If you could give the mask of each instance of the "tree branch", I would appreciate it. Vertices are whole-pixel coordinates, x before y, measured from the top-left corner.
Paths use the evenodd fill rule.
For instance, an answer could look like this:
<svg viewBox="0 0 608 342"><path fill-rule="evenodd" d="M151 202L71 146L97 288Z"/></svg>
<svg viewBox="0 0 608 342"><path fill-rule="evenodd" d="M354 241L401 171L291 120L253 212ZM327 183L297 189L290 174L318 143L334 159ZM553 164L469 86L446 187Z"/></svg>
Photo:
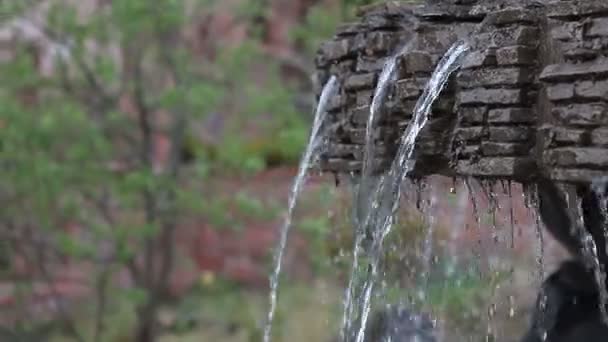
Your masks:
<svg viewBox="0 0 608 342"><path fill-rule="evenodd" d="M23 245L17 241L13 241L13 246L18 249L18 253L29 263L36 265L44 282L45 282L52 296L57 304L57 312L66 325L67 330L74 340L80 342L85 342L84 338L77 330L73 319L69 314L65 308L61 297L53 283L53 280L46 267L45 259L43 253L45 249L34 240L30 239L30 245L34 247L35 252L35 260L32 262L27 251L19 247ZM11 230L15 229L9 228Z"/></svg>

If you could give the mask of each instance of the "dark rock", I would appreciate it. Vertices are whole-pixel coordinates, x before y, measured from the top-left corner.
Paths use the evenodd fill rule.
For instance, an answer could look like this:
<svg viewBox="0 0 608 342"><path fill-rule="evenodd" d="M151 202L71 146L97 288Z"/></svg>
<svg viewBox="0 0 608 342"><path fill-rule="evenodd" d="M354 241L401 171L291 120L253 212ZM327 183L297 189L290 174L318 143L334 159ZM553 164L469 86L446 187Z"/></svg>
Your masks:
<svg viewBox="0 0 608 342"><path fill-rule="evenodd" d="M456 139L459 140L468 141L479 140L485 135L485 131L484 127L479 126L477 127L460 128L456 130L455 135Z"/></svg>
<svg viewBox="0 0 608 342"><path fill-rule="evenodd" d="M460 148L459 149L458 154L463 158L467 158L475 156L480 154L481 152L481 146L479 145L466 145Z"/></svg>
<svg viewBox="0 0 608 342"><path fill-rule="evenodd" d="M546 8L546 16L553 18L575 18L592 15L608 14L608 3L602 0L587 0L585 1L570 1L550 2Z"/></svg>
<svg viewBox="0 0 608 342"><path fill-rule="evenodd" d="M321 54L325 56L328 60L336 60L341 59L353 53L351 49L352 44L352 40L348 39L342 39L337 41L328 41L322 44L320 50L321 50Z"/></svg>
<svg viewBox="0 0 608 342"><path fill-rule="evenodd" d="M550 100L555 101L572 99L574 96L574 85L570 83L560 83L552 85L547 87L547 95Z"/></svg>
<svg viewBox="0 0 608 342"><path fill-rule="evenodd" d="M527 141L532 138L532 130L528 127L489 127L489 140L496 142L523 142Z"/></svg>
<svg viewBox="0 0 608 342"><path fill-rule="evenodd" d="M413 11L415 15L432 21L451 21L449 20L457 21L458 19L463 20L469 20L482 19L484 14L471 12L471 7L467 6L453 5L436 5L434 6L426 6L417 8Z"/></svg>
<svg viewBox="0 0 608 342"><path fill-rule="evenodd" d="M517 23L532 24L538 21L538 16L533 12L521 9L508 9L496 12L490 15L488 22L488 24L497 25L502 25L513 24Z"/></svg>
<svg viewBox="0 0 608 342"><path fill-rule="evenodd" d="M581 41L562 43L562 48L564 52L564 56L566 61L578 63L579 62L587 62L592 60L599 56L599 51L594 50L593 48L589 48L581 45Z"/></svg>
<svg viewBox="0 0 608 342"><path fill-rule="evenodd" d="M463 90L458 93L458 99L461 104L490 104L513 105L523 104L523 91L520 89L494 89L478 88L476 89Z"/></svg>
<svg viewBox="0 0 608 342"><path fill-rule="evenodd" d="M470 70L464 70L459 73L458 78L458 85L465 88L470 88L501 85L514 86L530 83L532 80L533 74L521 68L482 68L484 69Z"/></svg>
<svg viewBox="0 0 608 342"><path fill-rule="evenodd" d="M551 131L552 135L552 139L556 142L562 144L572 144L574 145L582 143L583 140L586 133L586 131L581 129L575 129L560 127L553 127Z"/></svg>
<svg viewBox="0 0 608 342"><path fill-rule="evenodd" d="M535 64L537 61L537 57L535 49L525 46L510 46L506 47L500 48L496 50L496 63L501 66L529 65Z"/></svg>
<svg viewBox="0 0 608 342"><path fill-rule="evenodd" d="M342 108L345 104L345 97L339 95L335 95L329 102L327 110L330 112L336 111Z"/></svg>
<svg viewBox="0 0 608 342"><path fill-rule="evenodd" d="M409 73L414 74L420 72L432 72L434 69L434 65L430 54L425 52L419 51L413 51L402 59L402 64L404 67L404 71L409 74Z"/></svg>
<svg viewBox="0 0 608 342"><path fill-rule="evenodd" d="M332 64L329 68L329 73L333 75L340 75L347 74L353 71L354 69L355 61L353 60L344 60L337 63Z"/></svg>
<svg viewBox="0 0 608 342"><path fill-rule="evenodd" d="M459 108L459 114L462 120L462 123L469 124L478 124L482 123L486 120L486 116L488 112L488 108L484 106L480 107L463 107Z"/></svg>
<svg viewBox="0 0 608 342"><path fill-rule="evenodd" d="M572 41L582 36L583 32L583 26L578 22L572 22L552 21L552 27L550 33L552 39L564 41Z"/></svg>
<svg viewBox="0 0 608 342"><path fill-rule="evenodd" d="M527 158L511 157L488 157L473 161L465 160L458 161L456 168L457 173L461 175L471 175L493 177L505 177L511 179L526 178L534 174L534 161Z"/></svg>
<svg viewBox="0 0 608 342"><path fill-rule="evenodd" d="M370 102L378 76L386 60L405 42L411 42L413 49L399 58L395 81L377 117L378 128L374 133L374 145L378 152L377 172L390 165L400 137L412 118L413 111L439 59L456 40L469 39L471 47L460 68L450 78L446 87L432 106L428 124L418 138L415 151L415 176L420 177L437 172L451 176L455 175L512 179L524 181L535 174L537 166L541 166L554 179L574 182L590 180L592 176L608 172L608 16L608 2L601 0L428 0L428 4L414 7L398 0L365 7L358 21L341 26L330 41L322 45L315 60L317 69L314 88L318 95L322 84L333 74L339 77L343 87L329 105L330 149L321 156L321 169L340 172L356 172L360 169Z"/></svg>
<svg viewBox="0 0 608 342"><path fill-rule="evenodd" d="M548 172L548 176L555 181L570 182L580 183L583 182L587 183L591 183L603 177L606 175L605 171L586 169L587 168L577 169L567 169L555 167L556 168L551 168Z"/></svg>
<svg viewBox="0 0 608 342"><path fill-rule="evenodd" d="M346 37L358 34L360 32L366 28L364 24L362 23L357 22L353 23L345 23L340 25L336 30L336 36L339 37Z"/></svg>
<svg viewBox="0 0 608 342"><path fill-rule="evenodd" d="M492 48L487 48L489 49L484 49L480 51L474 51L467 55L464 60L462 68L465 69L472 68L476 68L484 66L493 66L497 65L496 49Z"/></svg>
<svg viewBox="0 0 608 342"><path fill-rule="evenodd" d="M389 54L395 47L396 41L394 34L387 32L381 32L373 32L368 35L365 40L366 44L364 49L367 55L375 55L379 53Z"/></svg>
<svg viewBox="0 0 608 342"><path fill-rule="evenodd" d="M400 98L405 99L417 99L421 95L423 90L425 86L428 82L428 78L412 78L408 79L401 80L396 83L396 93Z"/></svg>
<svg viewBox="0 0 608 342"><path fill-rule="evenodd" d="M536 118L534 114L531 109L527 108L502 108L489 111L488 118L489 123L501 124L516 123L514 124L528 123L532 123Z"/></svg>
<svg viewBox="0 0 608 342"><path fill-rule="evenodd" d="M356 101L356 105L359 106L369 105L370 104L373 97L373 90L367 90L363 91L359 91L357 94Z"/></svg>
<svg viewBox="0 0 608 342"><path fill-rule="evenodd" d="M606 116L606 105L603 103L592 103L588 104L572 104L562 107L557 107L552 110L553 116L565 125L592 126L603 125L608 124L608 119Z"/></svg>
<svg viewBox="0 0 608 342"><path fill-rule="evenodd" d="M534 46L537 40L539 32L537 28L532 26L517 26L513 27L509 27L499 28L491 32L483 33L473 38L474 44L482 46L485 44L488 46L502 47L506 46L521 45Z"/></svg>
<svg viewBox="0 0 608 342"><path fill-rule="evenodd" d="M589 80L577 82L575 88L575 95L578 97L587 99L598 100L608 99L608 80L597 81Z"/></svg>
<svg viewBox="0 0 608 342"><path fill-rule="evenodd" d="M591 140L593 145L602 146L608 146L608 128L601 128L593 131L591 135Z"/></svg>
<svg viewBox="0 0 608 342"><path fill-rule="evenodd" d="M386 58L378 58L361 56L357 59L356 68L356 72L379 72L382 68L385 62Z"/></svg>
<svg viewBox="0 0 608 342"><path fill-rule="evenodd" d="M604 167L608 166L608 154L605 149L599 148L584 148L568 147L566 148L557 148L549 151L544 155L545 163L552 165L564 167Z"/></svg>
<svg viewBox="0 0 608 342"><path fill-rule="evenodd" d="M540 78L543 81L551 82L556 81L570 81L580 79L586 77L608 76L608 58L599 58L590 62L575 64L555 64L547 66L541 73Z"/></svg>
<svg viewBox="0 0 608 342"><path fill-rule="evenodd" d="M590 25L587 31L586 32L586 36L591 37L597 37L608 36L608 18L595 18L590 21Z"/></svg>
<svg viewBox="0 0 608 342"><path fill-rule="evenodd" d="M518 143L505 143L493 142L489 141L487 142L483 142L481 146L481 151L484 156L492 157L493 156L506 156L521 155L525 153L529 150L529 147L524 144Z"/></svg>
<svg viewBox="0 0 608 342"><path fill-rule="evenodd" d="M354 74L348 78L346 80L344 85L345 89L349 90L353 90L370 89L374 87L376 82L377 74L373 73L367 73L365 74Z"/></svg>
<svg viewBox="0 0 608 342"><path fill-rule="evenodd" d="M367 123L368 118L370 114L370 106L365 105L367 106L359 106L352 110L352 114L351 119L354 123L359 124L363 124Z"/></svg>

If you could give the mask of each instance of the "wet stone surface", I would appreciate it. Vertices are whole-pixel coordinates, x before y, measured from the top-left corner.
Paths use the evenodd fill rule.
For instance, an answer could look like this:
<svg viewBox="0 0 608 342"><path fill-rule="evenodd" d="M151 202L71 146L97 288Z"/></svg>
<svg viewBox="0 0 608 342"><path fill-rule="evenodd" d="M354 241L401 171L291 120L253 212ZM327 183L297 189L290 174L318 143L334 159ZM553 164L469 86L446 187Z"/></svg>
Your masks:
<svg viewBox="0 0 608 342"><path fill-rule="evenodd" d="M330 107L329 122L340 127L331 131L329 149L320 159L321 169L339 173L360 171L363 154L364 134L374 89L384 62L407 42L412 42L410 52L399 58L397 77L377 121L375 142L378 146L377 172L389 166L397 147L398 138L411 118L412 111L437 62L453 43L464 38L470 42L471 50L433 108L428 126L423 131L417 145L414 177L437 173L449 176L474 176L484 178L504 178L524 181L541 171L557 180L577 182L590 180L608 170L608 5L604 0L572 1L463 0L429 1L425 4L415 6L405 2L391 1L361 8L358 21L341 26L335 36L320 47L316 61L318 81L328 79L331 74L337 75L343 87Z"/></svg>

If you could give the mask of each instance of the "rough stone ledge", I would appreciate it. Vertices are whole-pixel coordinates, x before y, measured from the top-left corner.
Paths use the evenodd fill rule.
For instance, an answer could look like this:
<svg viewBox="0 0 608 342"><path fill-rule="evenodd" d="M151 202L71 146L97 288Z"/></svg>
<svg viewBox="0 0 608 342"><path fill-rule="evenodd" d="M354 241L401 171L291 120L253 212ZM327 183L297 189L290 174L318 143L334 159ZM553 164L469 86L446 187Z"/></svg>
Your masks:
<svg viewBox="0 0 608 342"><path fill-rule="evenodd" d="M578 64L555 64L547 66L542 72L539 78L542 81L548 82L569 81L575 81L587 77L592 77L594 78L602 76L608 76L608 58L602 57L592 61Z"/></svg>
<svg viewBox="0 0 608 342"><path fill-rule="evenodd" d="M580 169L571 169L557 168L553 168L548 171L548 176L552 179L556 181L568 182L581 183L583 182L590 183L598 179L606 176L606 170L591 170L586 168Z"/></svg>
<svg viewBox="0 0 608 342"><path fill-rule="evenodd" d="M546 8L546 13L548 17L553 18L572 19L576 19L587 16L596 15L608 15L608 3L601 0L597 1L566 1L549 3Z"/></svg>
<svg viewBox="0 0 608 342"><path fill-rule="evenodd" d="M551 172L555 179L574 182L590 179L592 175L608 173L608 2L603 0L443 0L434 4L413 7L405 2L392 1L365 8L358 21L340 27L334 38L320 48L316 63L319 84L335 73L343 83L340 93L330 104L330 121L339 128L332 131L330 151L323 156L322 169L338 172L356 172L361 165L363 139L372 95L379 73L387 57L400 44L414 38L413 50L399 59L397 81L389 91L389 101L382 107L377 121L380 128L374 135L379 150L378 171L389 166L400 136L411 118L413 108L438 60L454 41L468 37L483 23L472 40L472 48L433 108L429 125L422 132L416 147L416 176L434 173L492 178L525 179L534 176L538 166Z"/></svg>
<svg viewBox="0 0 608 342"><path fill-rule="evenodd" d="M535 173L536 167L536 162L533 160L528 158L514 157L491 157L489 158L483 158L473 161L462 160L457 162L456 169L457 174L462 175L472 175L480 177L516 178Z"/></svg>
<svg viewBox="0 0 608 342"><path fill-rule="evenodd" d="M604 168L608 167L608 154L605 149L594 147L566 147L564 148L558 148L547 151L543 156L545 164L555 165L561 167L575 167Z"/></svg>

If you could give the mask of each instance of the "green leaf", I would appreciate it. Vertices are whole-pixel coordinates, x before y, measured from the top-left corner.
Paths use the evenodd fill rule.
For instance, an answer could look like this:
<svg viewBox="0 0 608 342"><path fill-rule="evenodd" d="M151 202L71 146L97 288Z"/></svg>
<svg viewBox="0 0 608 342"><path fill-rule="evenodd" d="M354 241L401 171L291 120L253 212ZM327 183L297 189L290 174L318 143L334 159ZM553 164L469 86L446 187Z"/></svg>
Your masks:
<svg viewBox="0 0 608 342"><path fill-rule="evenodd" d="M94 249L87 245L82 241L77 238L67 233L60 233L57 238L58 247L61 252L69 256L80 258L90 256L94 254Z"/></svg>
<svg viewBox="0 0 608 342"><path fill-rule="evenodd" d="M133 287L129 288L127 288L123 289L123 295L127 300L131 302L135 305L137 306L146 303L146 302L148 298L148 294L146 290L141 288Z"/></svg>

